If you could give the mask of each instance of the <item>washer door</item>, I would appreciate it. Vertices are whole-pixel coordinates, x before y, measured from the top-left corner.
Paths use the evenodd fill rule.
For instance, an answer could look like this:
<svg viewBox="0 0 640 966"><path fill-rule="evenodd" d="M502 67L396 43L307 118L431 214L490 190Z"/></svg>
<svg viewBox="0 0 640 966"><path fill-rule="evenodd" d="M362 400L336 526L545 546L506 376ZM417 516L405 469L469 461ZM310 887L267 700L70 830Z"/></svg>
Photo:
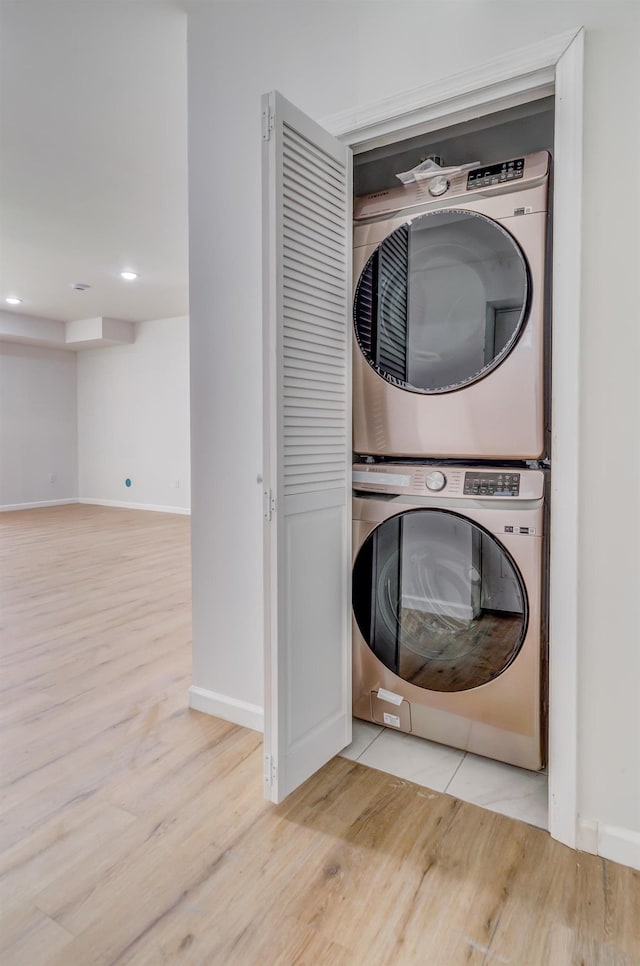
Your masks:
<svg viewBox="0 0 640 966"><path fill-rule="evenodd" d="M443 393L460 389L482 378L503 361L516 343L526 322L530 298L529 276L523 253L511 235L495 221L477 213L460 210L440 210L420 215L388 236L370 257L357 284L354 305L354 323L358 343L369 364L388 382L410 391L424 393Z"/></svg>
<svg viewBox="0 0 640 966"><path fill-rule="evenodd" d="M509 553L487 530L457 514L446 510L420 509L399 514L383 522L366 538L355 560L353 575L353 611L363 639L376 656L392 672L409 683L432 691L449 692L465 691L486 684L500 675L515 659L525 639L528 616L527 599L523 581Z"/></svg>

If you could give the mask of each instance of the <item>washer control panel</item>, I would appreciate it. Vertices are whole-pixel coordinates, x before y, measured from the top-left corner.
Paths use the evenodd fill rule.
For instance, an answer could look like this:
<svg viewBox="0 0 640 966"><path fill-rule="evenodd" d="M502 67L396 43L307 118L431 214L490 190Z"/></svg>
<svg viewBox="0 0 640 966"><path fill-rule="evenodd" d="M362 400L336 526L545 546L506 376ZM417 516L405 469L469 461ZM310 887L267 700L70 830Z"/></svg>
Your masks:
<svg viewBox="0 0 640 966"><path fill-rule="evenodd" d="M490 186L523 178L525 159L520 158L470 170L467 179L467 191L483 187Z"/></svg>
<svg viewBox="0 0 640 966"><path fill-rule="evenodd" d="M543 470L492 466L473 466L452 464L394 462L372 463L357 462L353 464L352 479L354 492L365 494L385 494L391 498L417 497L422 505L435 504L438 500L451 501L462 500L504 504L508 502L540 500L544 495L545 474Z"/></svg>
<svg viewBox="0 0 640 966"><path fill-rule="evenodd" d="M520 473L516 472L486 472L466 471L464 481L464 495L472 496L481 495L518 497L520 489Z"/></svg>

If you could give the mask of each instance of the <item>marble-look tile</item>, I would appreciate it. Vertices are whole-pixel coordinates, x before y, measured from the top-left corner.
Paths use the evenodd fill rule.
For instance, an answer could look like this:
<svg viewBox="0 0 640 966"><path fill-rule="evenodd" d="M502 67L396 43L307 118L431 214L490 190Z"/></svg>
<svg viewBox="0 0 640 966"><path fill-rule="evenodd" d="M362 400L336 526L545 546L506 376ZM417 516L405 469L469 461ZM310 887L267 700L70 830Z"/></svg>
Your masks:
<svg viewBox="0 0 640 966"><path fill-rule="evenodd" d="M464 752L400 732L385 729L358 759L360 763L421 785L436 791L444 791L464 757Z"/></svg>
<svg viewBox="0 0 640 966"><path fill-rule="evenodd" d="M352 740L351 744L342 750L339 755L351 760L357 760L362 754L378 736L383 729L382 725L379 725L354 718L352 724Z"/></svg>
<svg viewBox="0 0 640 966"><path fill-rule="evenodd" d="M468 802L545 829L548 827L548 787L547 776L471 754L467 754L462 764L446 788L447 793Z"/></svg>

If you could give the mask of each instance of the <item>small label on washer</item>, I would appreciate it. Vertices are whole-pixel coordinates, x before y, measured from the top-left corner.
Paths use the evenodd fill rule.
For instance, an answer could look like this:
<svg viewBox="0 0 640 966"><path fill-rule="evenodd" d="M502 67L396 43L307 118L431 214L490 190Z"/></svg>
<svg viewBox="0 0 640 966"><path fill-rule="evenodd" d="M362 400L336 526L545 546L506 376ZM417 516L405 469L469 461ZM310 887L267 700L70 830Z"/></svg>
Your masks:
<svg viewBox="0 0 640 966"><path fill-rule="evenodd" d="M517 533L529 535L536 535L536 528L532 527L526 527L504 526L504 533Z"/></svg>
<svg viewBox="0 0 640 966"><path fill-rule="evenodd" d="M533 208L529 206L521 207L514 209L514 215L524 215L529 214L533 212Z"/></svg>
<svg viewBox="0 0 640 966"><path fill-rule="evenodd" d="M381 688L376 692L379 699L398 706L403 702L403 697L391 691Z"/></svg>
<svg viewBox="0 0 640 966"><path fill-rule="evenodd" d="M394 727L400 727L400 716L384 712L383 715L384 724L393 726Z"/></svg>

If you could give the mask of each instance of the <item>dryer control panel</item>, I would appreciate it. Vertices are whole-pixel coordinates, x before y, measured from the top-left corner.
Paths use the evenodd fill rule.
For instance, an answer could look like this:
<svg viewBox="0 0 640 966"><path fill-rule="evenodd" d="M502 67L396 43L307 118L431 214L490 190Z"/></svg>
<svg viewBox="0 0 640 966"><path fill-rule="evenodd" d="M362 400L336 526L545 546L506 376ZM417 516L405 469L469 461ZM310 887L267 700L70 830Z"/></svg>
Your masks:
<svg viewBox="0 0 640 966"><path fill-rule="evenodd" d="M400 212L410 214L414 208L417 213L450 205L455 200L463 201L472 200L474 196L485 197L514 192L544 184L549 172L550 156L546 151L494 163L477 166L468 171L439 175L405 186L382 189L354 199L354 209L353 214L356 230L360 230L359 222L377 221ZM389 232L385 226L385 233L380 238L354 235L354 246L381 241ZM537 210L546 210L546 193L543 200L534 202Z"/></svg>
<svg viewBox="0 0 640 966"><path fill-rule="evenodd" d="M471 495L510 496L515 497L519 496L520 484L520 472L486 472L466 471L464 481L464 495Z"/></svg>
<svg viewBox="0 0 640 966"><path fill-rule="evenodd" d="M467 179L467 190L475 190L479 187L485 187L523 178L524 173L525 159L524 157L482 167L475 168L469 172Z"/></svg>

